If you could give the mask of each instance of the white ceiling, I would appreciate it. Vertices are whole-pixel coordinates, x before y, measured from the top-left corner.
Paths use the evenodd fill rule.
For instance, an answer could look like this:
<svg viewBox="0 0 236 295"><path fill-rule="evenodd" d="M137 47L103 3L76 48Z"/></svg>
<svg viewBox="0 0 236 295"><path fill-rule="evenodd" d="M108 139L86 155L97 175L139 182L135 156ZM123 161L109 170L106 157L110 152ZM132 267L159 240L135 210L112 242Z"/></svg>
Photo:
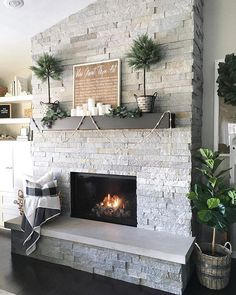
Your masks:
<svg viewBox="0 0 236 295"><path fill-rule="evenodd" d="M94 1L95 0L24 0L25 5L21 8L15 9L6 8L3 4L4 0L0 0L0 85L3 84L7 85L15 75L24 76L29 76L29 66L31 65L30 42L31 37L38 33L43 31L70 15L78 11Z"/></svg>

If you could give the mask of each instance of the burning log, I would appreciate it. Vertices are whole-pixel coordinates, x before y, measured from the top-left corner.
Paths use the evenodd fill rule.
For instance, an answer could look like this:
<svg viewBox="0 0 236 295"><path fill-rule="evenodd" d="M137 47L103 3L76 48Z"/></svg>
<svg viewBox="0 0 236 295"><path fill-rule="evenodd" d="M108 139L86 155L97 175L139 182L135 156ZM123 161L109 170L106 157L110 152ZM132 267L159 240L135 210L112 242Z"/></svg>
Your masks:
<svg viewBox="0 0 236 295"><path fill-rule="evenodd" d="M93 207L91 211L98 217L106 216L107 217L130 217L131 212L129 211L131 210L127 210L128 206L128 201L116 195L111 196L109 193L108 195L104 197L103 201Z"/></svg>

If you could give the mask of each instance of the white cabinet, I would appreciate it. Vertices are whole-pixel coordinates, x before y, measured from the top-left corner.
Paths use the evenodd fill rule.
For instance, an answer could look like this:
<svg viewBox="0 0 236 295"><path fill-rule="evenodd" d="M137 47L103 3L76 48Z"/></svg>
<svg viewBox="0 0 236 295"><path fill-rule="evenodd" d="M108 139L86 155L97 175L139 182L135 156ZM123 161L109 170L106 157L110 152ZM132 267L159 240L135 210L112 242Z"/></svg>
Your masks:
<svg viewBox="0 0 236 295"><path fill-rule="evenodd" d="M32 175L32 169L31 146L31 142L4 141L0 142L0 225L3 225L4 221L15 217L19 215L18 206L14 202L17 198L17 193L19 189L23 189L23 181L24 175Z"/></svg>
<svg viewBox="0 0 236 295"><path fill-rule="evenodd" d="M11 142L0 142L0 191L12 191L14 185L13 170L13 146Z"/></svg>

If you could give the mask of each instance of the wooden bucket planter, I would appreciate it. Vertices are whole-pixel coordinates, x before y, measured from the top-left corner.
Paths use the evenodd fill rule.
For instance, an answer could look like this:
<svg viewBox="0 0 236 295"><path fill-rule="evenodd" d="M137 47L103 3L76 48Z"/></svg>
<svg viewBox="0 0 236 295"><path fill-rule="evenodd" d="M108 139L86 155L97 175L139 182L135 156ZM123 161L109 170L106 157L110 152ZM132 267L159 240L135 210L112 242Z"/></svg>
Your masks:
<svg viewBox="0 0 236 295"><path fill-rule="evenodd" d="M199 280L202 285L210 289L219 290L224 288L228 285L230 276L231 266L231 257L232 249L231 245L228 241L224 246L216 244L216 251L219 255L219 257L206 254L203 252L210 253L211 251L211 243L204 243L200 244L200 246L196 243L197 249L197 275ZM229 249L225 246L229 245Z"/></svg>
<svg viewBox="0 0 236 295"><path fill-rule="evenodd" d="M154 109L155 100L157 97L157 92L156 92L152 95L136 96L138 95L134 94L135 99L136 99L139 110L140 110L144 113L152 113Z"/></svg>

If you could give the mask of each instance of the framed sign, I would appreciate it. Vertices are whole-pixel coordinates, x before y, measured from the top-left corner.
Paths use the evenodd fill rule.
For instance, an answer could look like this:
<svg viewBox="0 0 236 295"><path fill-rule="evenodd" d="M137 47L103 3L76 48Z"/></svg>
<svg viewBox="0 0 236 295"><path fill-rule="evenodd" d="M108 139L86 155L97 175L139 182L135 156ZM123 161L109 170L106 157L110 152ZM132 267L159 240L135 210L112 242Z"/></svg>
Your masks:
<svg viewBox="0 0 236 295"><path fill-rule="evenodd" d="M0 118L11 118L11 104L0 104Z"/></svg>
<svg viewBox="0 0 236 295"><path fill-rule="evenodd" d="M120 106L120 62L119 58L114 60L111 60L94 63L80 64L73 67L74 98L74 107L87 103L88 98L93 98L97 102L101 102L105 104L110 104L114 107Z"/></svg>

